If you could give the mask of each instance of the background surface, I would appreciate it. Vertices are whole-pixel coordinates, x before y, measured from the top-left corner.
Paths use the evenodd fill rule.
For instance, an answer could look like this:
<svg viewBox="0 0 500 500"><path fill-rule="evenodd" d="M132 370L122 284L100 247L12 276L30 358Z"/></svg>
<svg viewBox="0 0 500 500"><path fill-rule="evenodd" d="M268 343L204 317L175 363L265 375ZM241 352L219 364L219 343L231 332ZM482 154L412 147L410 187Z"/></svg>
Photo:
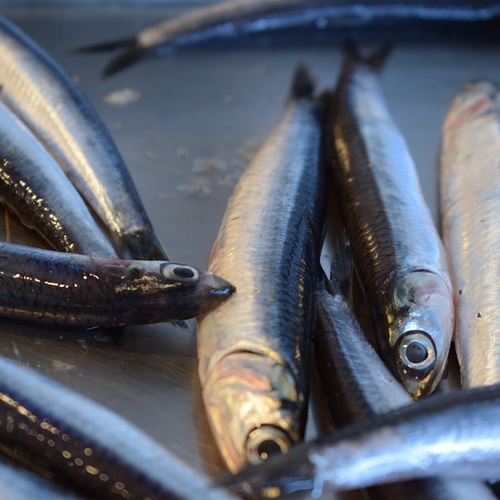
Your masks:
<svg viewBox="0 0 500 500"><path fill-rule="evenodd" d="M130 35L145 27L182 11L185 5L139 8L108 7L53 7L7 8L4 3L1 13L15 22L61 63L91 100L113 136L131 172L157 233L172 260L205 268L231 191L251 156L281 114L294 67L301 61L308 64L317 77L319 90L332 87L339 69L340 53L338 46L251 47L184 51L165 59L149 60L105 81L98 76L109 55L79 55L69 52L75 47ZM112 338L107 331L82 331L39 328L0 321L0 354L10 357L92 398L128 418L182 458L213 476L224 469L215 447L203 411L197 374L195 322L191 320L188 332L165 324L127 329L121 338ZM407 141L416 163L424 194L438 225L437 164L442 120L453 94L470 79L487 78L500 81L499 46L441 44L405 44L396 46L381 77L388 104ZM323 427L325 414L320 391L312 390L315 409L308 430L308 438ZM105 101L110 93L130 88L138 100L119 107ZM14 222L11 241L41 244Z"/></svg>

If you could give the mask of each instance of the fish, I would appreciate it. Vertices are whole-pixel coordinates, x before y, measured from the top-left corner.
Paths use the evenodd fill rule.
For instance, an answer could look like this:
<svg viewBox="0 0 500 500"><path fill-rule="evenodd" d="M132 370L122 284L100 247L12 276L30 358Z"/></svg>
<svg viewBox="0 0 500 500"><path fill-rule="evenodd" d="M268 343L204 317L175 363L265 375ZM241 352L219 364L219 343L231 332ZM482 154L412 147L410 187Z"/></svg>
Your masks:
<svg viewBox="0 0 500 500"><path fill-rule="evenodd" d="M249 465L234 475L223 475L217 478L215 483L247 498L281 498L297 491L309 492L312 498L335 491L346 491L390 482L438 476L453 478L486 480L498 477L500 457L500 385L491 386L437 394L390 412L351 424L306 443L299 443L286 454L273 456L265 463L258 466Z"/></svg>
<svg viewBox="0 0 500 500"><path fill-rule="evenodd" d="M319 373L329 407L337 428L395 410L413 403L413 399L386 367L366 338L354 313L349 300L351 273L350 247L349 241L335 244L334 257L331 267L331 276L317 292L316 301L317 330L313 337ZM394 499L417 500L492 500L496 498L492 491L481 481L431 478L382 485L369 488L366 493L373 500L390 500Z"/></svg>
<svg viewBox="0 0 500 500"><path fill-rule="evenodd" d="M58 479L65 479L96 500L123 498L134 500L164 500L168 499L185 500L196 500L203 498L214 500L234 500L234 496L220 488L212 487L208 478L188 465L122 417L95 402L16 362L0 357L0 437L4 442L17 444L45 457Z"/></svg>
<svg viewBox="0 0 500 500"><path fill-rule="evenodd" d="M186 319L191 318L219 304L234 292L234 287L226 280L212 273L169 261L127 261L99 258L40 249L9 243L0 243L0 316L29 322L56 325L82 327L100 326L107 327L120 327Z"/></svg>
<svg viewBox="0 0 500 500"><path fill-rule="evenodd" d="M64 487L46 479L6 458L0 456L0 490L2 494L2 500L31 500L36 497L39 500L88 500L88 497L84 497L71 491Z"/></svg>
<svg viewBox="0 0 500 500"><path fill-rule="evenodd" d="M490 0L472 2L465 0L405 2L399 0L352 2L345 0L231 0L195 9L141 30L136 36L95 44L77 49L77 52L99 52L117 50L122 50L104 69L103 76L107 77L119 72L145 58L166 56L183 47L202 44L215 40L231 40L250 35L302 28L312 28L323 31L329 30L337 34L340 39L366 38L367 30L377 27L375 39L399 36L404 39L410 37L426 41L431 37L450 39L456 31L456 39L472 38L497 39L498 23L500 16L500 7L497 2Z"/></svg>
<svg viewBox="0 0 500 500"><path fill-rule="evenodd" d="M54 160L22 122L0 102L0 200L16 214L24 225L38 232L52 249L65 252L112 258L117 258L116 251L96 223L79 194Z"/></svg>
<svg viewBox="0 0 500 500"><path fill-rule="evenodd" d="M21 119L54 158L76 188L109 230L120 257L129 260L169 260L156 235L128 170L109 133L89 101L64 70L49 54L25 33L4 17L0 17L0 100Z"/></svg>
<svg viewBox="0 0 500 500"><path fill-rule="evenodd" d="M235 475L224 475L217 478L215 485L228 487L232 492L243 495L247 498L282 498L296 491L309 492L313 498L318 498L322 492L345 491L390 482L441 476L451 478L486 480L498 477L500 458L500 385L436 394L393 411L351 424L308 443L299 443L285 455L272 456L266 463L256 466L249 465Z"/></svg>
<svg viewBox="0 0 500 500"><path fill-rule="evenodd" d="M468 388L500 383L500 338L497 333L500 326L498 303L500 296L498 289L500 260L497 255L500 242L499 226L500 194L499 182L500 152L500 94L497 84L485 80L468 83L455 96L450 106L444 123L440 165L441 195L441 206L444 242L449 258L456 290L455 297L457 304L457 329L455 337L456 351L460 366L462 386Z"/></svg>
<svg viewBox="0 0 500 500"><path fill-rule="evenodd" d="M370 57L362 58L354 45L350 44L345 47L344 65L332 99L329 131L333 144L332 171L343 221L352 244L355 267L364 292L380 354L393 373L415 399L433 392L442 377L446 367L454 326L454 294L449 272L446 254L421 191L415 166L403 137L390 115L383 97L377 73L391 49L385 45Z"/></svg>
<svg viewBox="0 0 500 500"><path fill-rule="evenodd" d="M224 304L198 317L198 340L199 374L206 413L222 458L231 472L239 469L247 462L258 463L274 453L285 452L303 436L307 407L309 382L310 340L314 311L313 294L318 274L319 258L324 222L323 177L326 171L321 152L323 101L313 97L314 81L308 69L302 65L296 69L288 104L283 114L239 181L229 202L209 262L209 271L226 276L238 291Z"/></svg>

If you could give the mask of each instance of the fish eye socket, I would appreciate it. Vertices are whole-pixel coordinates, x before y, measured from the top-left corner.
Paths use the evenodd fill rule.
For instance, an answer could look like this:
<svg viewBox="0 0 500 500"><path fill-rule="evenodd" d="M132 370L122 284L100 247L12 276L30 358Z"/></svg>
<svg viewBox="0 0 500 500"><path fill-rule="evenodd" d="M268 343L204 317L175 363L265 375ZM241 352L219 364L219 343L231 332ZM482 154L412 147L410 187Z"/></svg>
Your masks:
<svg viewBox="0 0 500 500"><path fill-rule="evenodd" d="M269 425L264 425L259 428L255 429L249 434L246 445L247 455L249 462L253 464L259 464L267 460L272 455L281 453L285 453L289 450L291 443L287 434L282 430L276 427Z"/></svg>
<svg viewBox="0 0 500 500"><path fill-rule="evenodd" d="M406 332L400 340L398 349L400 359L404 366L413 370L423 371L428 370L433 367L436 361L436 353L434 345L431 339L425 332L416 331Z"/></svg>
<svg viewBox="0 0 500 500"><path fill-rule="evenodd" d="M177 264L162 264L161 273L165 278L183 282L196 282L199 278L199 274L197 270L189 266L185 266Z"/></svg>

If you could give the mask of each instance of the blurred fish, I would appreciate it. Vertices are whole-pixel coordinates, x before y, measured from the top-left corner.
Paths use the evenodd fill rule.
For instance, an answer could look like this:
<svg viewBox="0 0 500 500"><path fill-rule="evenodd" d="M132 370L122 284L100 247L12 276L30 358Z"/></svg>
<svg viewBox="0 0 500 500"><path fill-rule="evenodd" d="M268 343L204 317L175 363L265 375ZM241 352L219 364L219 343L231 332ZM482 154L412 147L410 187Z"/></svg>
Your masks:
<svg viewBox="0 0 500 500"><path fill-rule="evenodd" d="M110 135L88 100L54 59L17 27L4 18L0 17L0 100L18 115L60 165L76 188L105 224L113 237L120 257L130 259L147 259L168 260L155 234L130 175Z"/></svg>
<svg viewBox="0 0 500 500"><path fill-rule="evenodd" d="M106 66L103 75L110 76L147 57L167 55L179 48L219 39L224 40L233 39L247 35L309 27L324 31L329 28L341 37L351 39L357 37L366 38L367 29L375 27L377 39L389 35L393 41L395 37L409 37L427 41L433 35L448 39L457 31L457 39L480 37L487 31L490 40L498 29L498 22L489 30L491 23L500 17L500 6L493 0L472 1L468 0L424 0L414 3L397 0L353 2L348 0L231 0L191 10L186 13L140 31L137 36L89 46L77 50L84 52L96 52L121 49L124 50Z"/></svg>
<svg viewBox="0 0 500 500"><path fill-rule="evenodd" d="M20 120L14 115L0 102L0 198L20 219L23 224L35 230L56 250L110 258L116 258L116 252L95 222L81 197L53 159Z"/></svg>
<svg viewBox="0 0 500 500"><path fill-rule="evenodd" d="M48 324L71 325L84 327L101 326L115 327L145 324L191 318L219 304L234 292L234 288L230 283L214 274L191 267L166 261L125 261L95 258L83 255L56 252L6 243L1 243L0 248L0 316Z"/></svg>
<svg viewBox="0 0 500 500"><path fill-rule="evenodd" d="M258 463L273 453L284 452L302 436L306 416L309 380L310 336L313 318L313 290L316 284L323 223L323 165L320 152L322 103L312 97L314 83L307 69L301 65L296 72L288 105L283 115L241 178L229 202L210 260L209 269L234 281L237 291L230 300L200 318L198 329L199 372L205 408L221 454L229 469L235 472L247 462Z"/></svg>
<svg viewBox="0 0 500 500"><path fill-rule="evenodd" d="M175 456L126 420L96 403L15 362L0 357L0 438L9 443L16 443L44 456L57 477L65 479L91 495L93 499L106 500L120 498L135 500L164 500L168 499L189 500L232 500L234 496L220 488L212 487L208 479ZM32 498L47 498L39 495Z"/></svg>
<svg viewBox="0 0 500 500"><path fill-rule="evenodd" d="M2 500L32 500L35 498L38 500L87 500L87 496L84 497L50 481L0 455L0 490Z"/></svg>
<svg viewBox="0 0 500 500"><path fill-rule="evenodd" d="M283 497L296 491L307 491L316 499L322 492L350 490L390 482L437 476L456 478L488 479L498 477L500 458L500 385L439 394L385 414L357 422L311 442L298 444L285 455L271 457L268 462L257 466L249 466L235 475L221 477L216 484L228 486L231 491L251 498L274 499Z"/></svg>
<svg viewBox="0 0 500 500"><path fill-rule="evenodd" d="M392 375L366 339L348 301L351 273L350 252L346 249L336 248L331 269L331 278L326 283L326 287L316 294L317 331L313 338L321 381L336 426L343 426L352 422L370 418L413 403L411 397ZM495 500L495 495L487 486L479 481L433 478L388 484L369 488L366 493L372 500L391 500L395 499L420 500Z"/></svg>
<svg viewBox="0 0 500 500"><path fill-rule="evenodd" d="M500 383L500 258L498 250L500 245L500 94L497 85L486 81L478 81L467 85L456 95L449 109L444 126L441 159L441 200L443 219L443 236L456 286L457 315L456 350L460 365L462 384L467 388Z"/></svg>
<svg viewBox="0 0 500 500"><path fill-rule="evenodd" d="M333 172L344 222L352 243L355 266L365 295L381 355L393 373L415 398L428 394L437 386L445 369L454 326L454 303L445 252L421 192L415 167L403 137L389 114L381 91L377 70L384 62L388 49L384 47L369 58L363 59L351 44L346 49L345 61L332 103L331 131L334 148Z"/></svg>

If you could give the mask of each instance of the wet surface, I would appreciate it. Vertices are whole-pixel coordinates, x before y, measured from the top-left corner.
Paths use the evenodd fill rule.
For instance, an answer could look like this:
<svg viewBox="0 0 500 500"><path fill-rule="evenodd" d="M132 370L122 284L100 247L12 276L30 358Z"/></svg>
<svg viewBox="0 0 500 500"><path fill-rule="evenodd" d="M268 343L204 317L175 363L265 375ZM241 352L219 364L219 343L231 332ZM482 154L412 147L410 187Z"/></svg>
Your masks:
<svg viewBox="0 0 500 500"><path fill-rule="evenodd" d="M319 89L331 86L340 67L339 47L239 48L228 51L188 51L165 59L147 61L105 82L98 75L108 59L108 55L77 55L69 52L74 47L132 34L140 28L179 12L181 8L70 8L3 8L4 14L19 25L58 60L89 97L111 133L130 170L159 237L172 260L205 268L229 195L253 153L281 114L295 64L304 61L318 77ZM187 331L168 324L129 328L124 331L48 329L0 321L0 355L8 356L96 400L129 419L182 458L212 476L224 470L204 416L197 377L195 322L191 320ZM415 159L427 202L438 224L437 165L441 123L452 96L468 80L487 77L500 81L497 46L406 45L396 47L381 78L390 110L407 139ZM27 233L10 216L11 241L43 245L40 240ZM314 421L317 428L325 428L320 390L313 390Z"/></svg>

